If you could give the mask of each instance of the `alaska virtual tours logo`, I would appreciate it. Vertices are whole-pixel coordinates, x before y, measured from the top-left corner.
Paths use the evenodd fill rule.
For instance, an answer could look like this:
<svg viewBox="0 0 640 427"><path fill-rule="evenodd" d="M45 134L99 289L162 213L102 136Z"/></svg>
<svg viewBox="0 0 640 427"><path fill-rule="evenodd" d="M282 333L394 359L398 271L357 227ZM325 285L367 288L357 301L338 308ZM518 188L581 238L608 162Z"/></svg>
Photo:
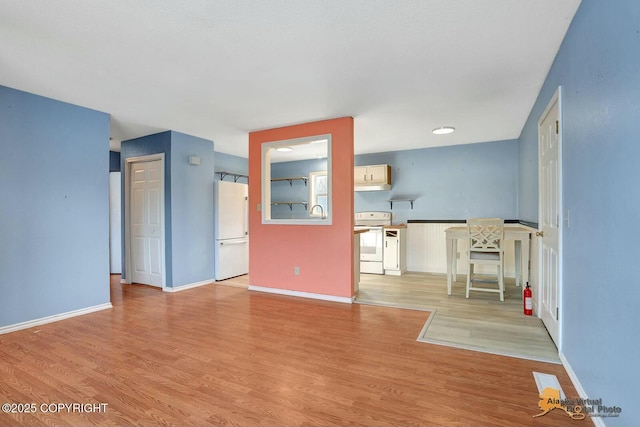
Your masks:
<svg viewBox="0 0 640 427"><path fill-rule="evenodd" d="M550 387L546 387L539 396L539 400L538 405L541 410L541 412L533 416L536 417L542 416L555 409L559 409L563 411L574 420L582 420L588 415L591 417L618 417L622 410L619 406L606 406L602 404L602 399L562 399L559 390Z"/></svg>

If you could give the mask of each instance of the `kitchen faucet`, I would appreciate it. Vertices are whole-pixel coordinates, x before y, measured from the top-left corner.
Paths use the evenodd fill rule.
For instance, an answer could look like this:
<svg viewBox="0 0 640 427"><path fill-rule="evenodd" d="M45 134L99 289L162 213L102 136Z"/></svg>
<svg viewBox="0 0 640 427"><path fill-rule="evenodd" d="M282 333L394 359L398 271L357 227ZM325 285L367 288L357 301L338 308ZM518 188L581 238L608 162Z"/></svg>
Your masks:
<svg viewBox="0 0 640 427"><path fill-rule="evenodd" d="M325 219L324 211L323 207L319 204L316 204L312 206L309 212L310 214L311 215L312 215L315 208L318 207L320 208L321 214L321 219Z"/></svg>

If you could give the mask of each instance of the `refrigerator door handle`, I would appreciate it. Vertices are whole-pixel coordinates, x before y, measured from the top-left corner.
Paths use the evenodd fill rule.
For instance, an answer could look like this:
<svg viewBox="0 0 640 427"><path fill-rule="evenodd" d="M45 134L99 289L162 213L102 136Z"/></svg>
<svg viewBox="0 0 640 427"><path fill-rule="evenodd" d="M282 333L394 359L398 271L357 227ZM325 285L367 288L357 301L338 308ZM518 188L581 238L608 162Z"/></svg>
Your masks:
<svg viewBox="0 0 640 427"><path fill-rule="evenodd" d="M248 234L249 213L249 211L248 197L246 196L245 196L244 201L244 233L246 237Z"/></svg>
<svg viewBox="0 0 640 427"><path fill-rule="evenodd" d="M245 240L241 240L243 241L224 242L220 242L221 247L222 246L227 245L225 246L235 245L239 245L249 243Z"/></svg>

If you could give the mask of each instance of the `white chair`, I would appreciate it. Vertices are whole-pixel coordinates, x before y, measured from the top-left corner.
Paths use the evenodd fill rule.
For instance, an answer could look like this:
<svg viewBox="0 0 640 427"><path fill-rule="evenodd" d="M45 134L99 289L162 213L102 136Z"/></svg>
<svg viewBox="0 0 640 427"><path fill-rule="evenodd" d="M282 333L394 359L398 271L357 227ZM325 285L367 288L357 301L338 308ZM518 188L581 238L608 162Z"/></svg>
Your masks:
<svg viewBox="0 0 640 427"><path fill-rule="evenodd" d="M470 291L497 292L500 296L500 301L504 301L504 273L503 266L504 252L503 248L504 232L504 220L499 218L476 218L467 220L468 238L469 242L468 259L468 267L466 289L466 298L469 298ZM497 280L498 288L473 287L474 277L474 267L476 264L492 265L497 267Z"/></svg>

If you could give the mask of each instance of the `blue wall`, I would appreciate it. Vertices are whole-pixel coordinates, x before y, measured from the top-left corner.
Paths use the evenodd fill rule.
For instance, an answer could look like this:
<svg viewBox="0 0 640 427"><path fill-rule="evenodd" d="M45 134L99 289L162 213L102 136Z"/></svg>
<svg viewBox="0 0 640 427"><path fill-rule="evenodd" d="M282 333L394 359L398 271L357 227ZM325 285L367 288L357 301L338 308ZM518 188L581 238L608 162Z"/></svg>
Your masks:
<svg viewBox="0 0 640 427"><path fill-rule="evenodd" d="M242 175L248 175L248 159L242 157L216 152L215 155L215 171L221 171L239 174ZM247 183L247 178L239 178L237 182ZM233 177L225 177L224 181L233 181ZM215 179L220 181L220 174L216 174Z"/></svg>
<svg viewBox="0 0 640 427"><path fill-rule="evenodd" d="M637 326L640 322L640 313L636 306L640 298L640 288L632 268L639 260L634 228L640 216L640 193L638 167L640 154L640 2L629 0L610 2L583 0L551 69L520 138L520 166L522 175L520 197L526 219L537 219L537 155L537 121L559 84L563 86L563 199L564 209L570 211L570 225L563 230L563 291L561 308L563 344L561 350L590 397L603 399L603 404L620 406L623 410L620 418L606 418L607 425L632 425L637 423L635 409L640 373L637 363L640 359L640 347Z"/></svg>
<svg viewBox="0 0 640 427"><path fill-rule="evenodd" d="M388 191L355 192L355 211L393 211L395 223L406 223L409 219L420 220L437 219L441 220L464 219L471 217L499 217L507 219L518 219L518 141L504 141L359 155L355 156L355 165L388 164L392 167L392 189ZM272 166L272 177L297 176L307 176L310 171L326 170L325 162L316 160L277 163ZM308 188L301 182L297 181L291 186L286 182L272 182L272 200L308 200ZM293 206L292 210L286 205L272 207L273 218L308 218L307 211L301 206ZM392 210L387 200L395 198L415 198L413 210L409 203L394 203Z"/></svg>
<svg viewBox="0 0 640 427"><path fill-rule="evenodd" d="M516 140L491 142L360 155L355 156L355 165L388 164L392 167L392 189L388 191L355 192L355 211L390 211L390 205L386 200L397 198L415 198L414 209L407 203L394 203L392 211L394 215L394 223L403 223L410 219L465 219L471 217L499 217L507 219L518 219L518 144Z"/></svg>
<svg viewBox="0 0 640 427"><path fill-rule="evenodd" d="M212 141L191 136L176 132L171 132L171 177L172 265L172 283L174 287L207 280L212 280L214 276L214 203L213 192L214 170L214 149ZM188 165L188 156L199 156L201 165Z"/></svg>
<svg viewBox="0 0 640 427"><path fill-rule="evenodd" d="M109 116L103 113L0 86L0 144L3 152L0 160L0 327L103 304L110 302L109 279L109 183L108 179L109 157Z"/></svg>
<svg viewBox="0 0 640 427"><path fill-rule="evenodd" d="M166 287L174 287L214 279L213 266L214 262L213 205L214 155L212 141L199 138L172 131L160 133L122 142L121 149L121 168L125 170L125 163L128 158L165 152L165 253ZM199 156L202 163L198 166L188 165L188 156ZM125 266L124 229L123 232L123 277L126 277ZM124 209L124 181L125 177L123 173L123 200L122 205Z"/></svg>
<svg viewBox="0 0 640 427"><path fill-rule="evenodd" d="M109 171L112 172L120 172L120 152L109 151Z"/></svg>

